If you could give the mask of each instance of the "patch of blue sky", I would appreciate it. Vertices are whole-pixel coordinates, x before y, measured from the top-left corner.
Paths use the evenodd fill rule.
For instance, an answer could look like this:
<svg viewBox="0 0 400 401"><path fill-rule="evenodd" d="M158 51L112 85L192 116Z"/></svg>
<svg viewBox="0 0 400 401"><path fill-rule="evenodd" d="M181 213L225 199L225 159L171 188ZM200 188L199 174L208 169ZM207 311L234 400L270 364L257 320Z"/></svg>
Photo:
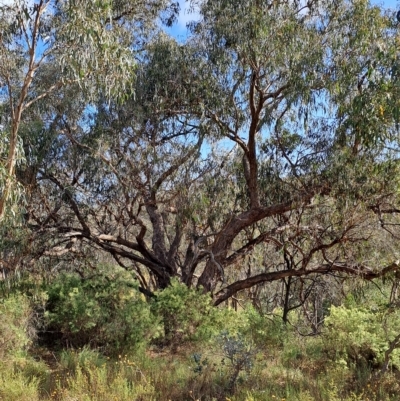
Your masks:
<svg viewBox="0 0 400 401"><path fill-rule="evenodd" d="M163 27L166 33L172 36L179 42L184 42L187 38L189 34L187 27L188 23L199 20L200 16L198 7L192 5L190 1L186 0L179 0L180 11L177 22L171 27Z"/></svg>
<svg viewBox="0 0 400 401"><path fill-rule="evenodd" d="M371 0L371 4L372 4L384 7L385 8L391 8L395 9L399 7L400 1L398 0Z"/></svg>

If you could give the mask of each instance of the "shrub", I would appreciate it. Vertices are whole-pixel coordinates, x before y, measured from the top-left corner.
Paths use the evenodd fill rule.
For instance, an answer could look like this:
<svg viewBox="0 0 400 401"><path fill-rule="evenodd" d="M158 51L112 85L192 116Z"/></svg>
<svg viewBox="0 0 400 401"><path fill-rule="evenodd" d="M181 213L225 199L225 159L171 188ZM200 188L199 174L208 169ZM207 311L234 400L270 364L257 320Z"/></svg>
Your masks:
<svg viewBox="0 0 400 401"><path fill-rule="evenodd" d="M102 267L95 276L84 279L75 274L67 273L59 276L47 286L48 300L45 316L47 324L47 332L56 334L51 340L59 340L75 347L86 345L101 346L108 347L108 352L122 352L122 350L136 348L151 338L160 326L155 316L151 313L149 305L137 289L136 284L129 273L119 268L112 268Z"/></svg>
<svg viewBox="0 0 400 401"><path fill-rule="evenodd" d="M343 357L347 358L347 362L367 363L371 367L376 367L383 363L385 351L389 349L389 343L394 337L400 333L400 311L383 308L369 308L353 305L355 306L332 306L330 310L330 314L325 320L326 329L325 334L329 344L329 348L333 351L336 357L343 363ZM396 348L391 355L392 366L400 367L400 352Z"/></svg>
<svg viewBox="0 0 400 401"><path fill-rule="evenodd" d="M245 309L239 316L239 320L238 324L241 325L240 330L241 334L252 339L257 346L282 347L286 337L288 329L283 322L282 317L278 315L266 316L261 314L252 306L248 305Z"/></svg>
<svg viewBox="0 0 400 401"><path fill-rule="evenodd" d="M36 334L33 322L33 318L34 314L28 297L17 292L10 292L7 297L0 301L0 400L7 401L32 401L39 400L39 391L40 385L44 384L49 376L49 370L43 362L35 360L26 353L32 344Z"/></svg>
<svg viewBox="0 0 400 401"><path fill-rule="evenodd" d="M14 355L28 347L35 336L35 331L32 322L32 310L28 298L21 294L15 293L0 301L0 358L3 358Z"/></svg>
<svg viewBox="0 0 400 401"><path fill-rule="evenodd" d="M22 372L14 372L11 370L7 370L0 373L0 400L5 401L34 401L39 400L39 396L37 388L38 386L38 382L36 379L32 379L26 378Z"/></svg>
<svg viewBox="0 0 400 401"><path fill-rule="evenodd" d="M245 338L239 335L231 336L227 332L223 332L219 337L219 343L222 348L224 357L223 361L227 360L230 366L230 371L227 389L229 393L233 394L235 390L236 385L239 375L242 371L249 373L253 366L255 357L257 352L251 343L247 342Z"/></svg>
<svg viewBox="0 0 400 401"><path fill-rule="evenodd" d="M207 341L214 337L225 325L229 325L232 317L232 312L227 309L220 309L213 306L211 297L207 294L204 294L201 289L192 289L174 279L169 287L156 293L157 296L153 302L153 312L163 320L164 327L163 340L170 344L177 344L187 341Z"/></svg>

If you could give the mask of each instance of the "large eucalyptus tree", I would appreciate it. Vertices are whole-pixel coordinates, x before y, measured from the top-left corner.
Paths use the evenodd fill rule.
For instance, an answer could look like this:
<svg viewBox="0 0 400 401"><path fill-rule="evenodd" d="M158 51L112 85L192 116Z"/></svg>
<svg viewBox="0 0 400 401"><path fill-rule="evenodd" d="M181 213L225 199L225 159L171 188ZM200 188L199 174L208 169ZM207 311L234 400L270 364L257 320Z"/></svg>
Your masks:
<svg viewBox="0 0 400 401"><path fill-rule="evenodd" d="M45 109L38 104L51 95L61 101L62 94L61 89L73 87L87 101L93 101L100 92L105 96L123 98L129 90L134 77L135 53L142 45L143 32L149 33L157 15L163 16L167 23L171 23L178 10L177 4L167 0L141 1L133 3L126 1L15 0L0 3L0 90L2 154L3 159L0 164L0 222L4 217L8 208L12 211L17 203L16 194L20 193L15 178L15 164L23 156L18 133L22 124L28 124L24 116L31 107L39 114Z"/></svg>
<svg viewBox="0 0 400 401"><path fill-rule="evenodd" d="M54 133L52 144L38 171L33 203L29 215L35 257L75 257L88 249L103 250L136 275L144 292L167 287L174 276L189 286L198 285L213 294L216 305L241 291L263 283L285 279L289 291L291 278L333 273L357 275L373 278L397 269L398 248L392 238L397 235L398 113L399 86L397 70L398 56L397 27L391 15L363 0L257 1L198 1L201 19L190 26L190 34L185 43L179 43L162 32L145 38L142 52L138 54L132 93L123 104L105 99L106 92L90 107L73 92L62 91L59 112L44 129Z"/></svg>

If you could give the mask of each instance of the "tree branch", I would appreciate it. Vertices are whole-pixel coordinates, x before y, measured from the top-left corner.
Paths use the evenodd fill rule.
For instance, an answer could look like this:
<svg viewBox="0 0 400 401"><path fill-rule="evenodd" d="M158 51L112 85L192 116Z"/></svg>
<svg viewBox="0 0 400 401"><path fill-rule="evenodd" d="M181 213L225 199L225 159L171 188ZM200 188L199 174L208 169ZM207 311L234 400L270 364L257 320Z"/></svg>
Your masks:
<svg viewBox="0 0 400 401"><path fill-rule="evenodd" d="M214 297L214 305L216 306L228 299L239 291L246 289L258 284L280 280L287 277L301 277L314 274L318 274L323 275L335 272L359 276L365 279L370 280L377 278L382 277L391 272L399 270L400 266L399 262L397 261L389 265L378 271L374 271L368 267L363 265L355 266L349 266L345 264L338 263L324 264L309 270L299 269L301 270L285 270L273 272L262 273L252 277L237 281L220 290Z"/></svg>

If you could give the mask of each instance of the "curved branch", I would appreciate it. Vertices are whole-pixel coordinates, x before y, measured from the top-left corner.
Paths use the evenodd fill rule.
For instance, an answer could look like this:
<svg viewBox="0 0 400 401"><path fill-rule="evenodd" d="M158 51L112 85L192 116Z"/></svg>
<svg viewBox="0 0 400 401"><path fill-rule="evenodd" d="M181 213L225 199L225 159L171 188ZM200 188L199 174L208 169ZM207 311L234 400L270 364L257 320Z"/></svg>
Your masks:
<svg viewBox="0 0 400 401"><path fill-rule="evenodd" d="M273 272L262 273L252 277L237 281L222 289L214 296L214 305L216 306L228 299L240 291L251 287L258 284L280 280L287 277L301 277L314 274L319 274L323 275L335 272L360 276L365 279L370 280L384 276L389 273L400 269L400 261L396 261L378 271L374 271L366 266L348 266L342 263L324 264L313 269L307 270L302 269L298 270L285 270Z"/></svg>

